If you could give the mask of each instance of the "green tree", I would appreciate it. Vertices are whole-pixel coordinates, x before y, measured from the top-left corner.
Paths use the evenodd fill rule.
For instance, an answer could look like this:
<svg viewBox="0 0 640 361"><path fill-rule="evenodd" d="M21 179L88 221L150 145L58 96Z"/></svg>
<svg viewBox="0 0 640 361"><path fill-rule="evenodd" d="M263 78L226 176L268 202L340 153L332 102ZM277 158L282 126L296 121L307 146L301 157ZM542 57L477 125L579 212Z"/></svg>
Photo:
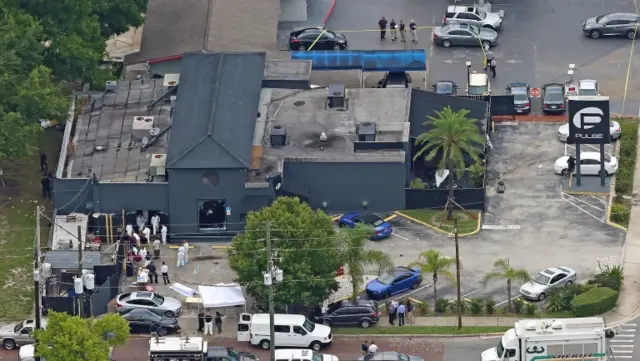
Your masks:
<svg viewBox="0 0 640 361"><path fill-rule="evenodd" d="M65 96L60 86L54 84L51 78L51 70L43 66L38 66L31 72L26 80L19 86L17 97L18 110L27 123L35 123L40 119L45 119L62 121L66 120L69 107L69 99Z"/></svg>
<svg viewBox="0 0 640 361"><path fill-rule="evenodd" d="M121 34L127 32L130 27L137 27L143 24L144 18L143 14L146 13L148 0L101 0L94 2L94 6L93 13L98 16L98 21L101 26L101 33L104 38L108 38L114 35Z"/></svg>
<svg viewBox="0 0 640 361"><path fill-rule="evenodd" d="M50 311L47 320L47 328L34 331L34 335L37 342L36 355L48 361L108 361L110 352L110 348L125 344L129 336L129 326L126 320L116 314L110 314L98 319L85 319L75 316Z"/></svg>
<svg viewBox="0 0 640 361"><path fill-rule="evenodd" d="M456 263L454 258L442 256L439 251L431 249L421 253L416 261L409 264L409 267L419 267L422 273L430 274L433 282L434 304L438 298L437 286L440 276L444 277L454 284L456 283L454 274L453 274L450 269Z"/></svg>
<svg viewBox="0 0 640 361"><path fill-rule="evenodd" d="M246 284L247 293L253 297L259 305L266 306L268 302L268 294L263 282L263 275L267 269L267 252L266 248L267 224L269 222L272 248L278 251L277 267L284 272L284 282L275 284L275 303L279 306L298 304L302 303L307 306L316 306L339 288L335 276L341 262L337 247L337 238L331 217L320 211L315 211L297 198L281 197L267 207L248 214L244 233L234 236L230 251L230 266L237 273L236 281Z"/></svg>
<svg viewBox="0 0 640 361"><path fill-rule="evenodd" d="M37 142L37 134L41 131L41 127L36 123L28 124L24 122L20 114L15 112L4 112L0 110L0 161L8 161L24 159L32 155L37 149L36 140Z"/></svg>
<svg viewBox="0 0 640 361"><path fill-rule="evenodd" d="M446 107L441 111L436 111L436 116L427 116L428 120L424 123L433 129L419 135L414 143L421 149L414 155L414 161L423 156L430 161L440 156L439 170L449 170L449 202L454 200L454 172L456 170L459 178L465 170L465 154L470 157L477 163L481 162L479 155L483 150L485 140L479 130L475 120L468 118L469 110L463 109L456 112L452 111L450 107ZM448 221L453 219L453 204L449 204L447 216Z"/></svg>
<svg viewBox="0 0 640 361"><path fill-rule="evenodd" d="M366 245L373 234L373 228L359 225L352 229L342 228L339 233L341 242L340 248L346 269L345 271L351 282L352 288L351 299L356 300L364 282L365 271L365 267L369 265L375 266L378 270L378 274L394 267L394 263L388 254L378 250L371 249L367 249Z"/></svg>
<svg viewBox="0 0 640 361"><path fill-rule="evenodd" d="M511 289L513 281L519 281L526 282L530 280L530 275L525 269L521 268L518 269L511 267L509 259L498 259L493 266L494 270L485 275L482 281L483 285L485 285L492 280L506 280L507 286L507 293L508 297L507 306L509 312L512 312L512 304Z"/></svg>

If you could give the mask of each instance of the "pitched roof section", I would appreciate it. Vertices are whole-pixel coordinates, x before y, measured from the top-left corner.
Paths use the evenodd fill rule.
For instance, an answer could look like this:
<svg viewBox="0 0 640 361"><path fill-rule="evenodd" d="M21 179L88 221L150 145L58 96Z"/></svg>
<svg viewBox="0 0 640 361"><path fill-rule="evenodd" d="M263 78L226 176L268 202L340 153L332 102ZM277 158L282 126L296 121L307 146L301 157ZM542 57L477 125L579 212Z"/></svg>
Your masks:
<svg viewBox="0 0 640 361"><path fill-rule="evenodd" d="M280 4L279 0L149 0L140 51L125 57L125 64L133 64L181 54L186 52L203 50L219 52L242 51L264 51L276 56L276 41Z"/></svg>
<svg viewBox="0 0 640 361"><path fill-rule="evenodd" d="M233 168L250 168L252 145L266 57L264 53L186 53L181 64L181 75L176 107L172 122L171 136L167 158L167 168L198 169Z"/></svg>

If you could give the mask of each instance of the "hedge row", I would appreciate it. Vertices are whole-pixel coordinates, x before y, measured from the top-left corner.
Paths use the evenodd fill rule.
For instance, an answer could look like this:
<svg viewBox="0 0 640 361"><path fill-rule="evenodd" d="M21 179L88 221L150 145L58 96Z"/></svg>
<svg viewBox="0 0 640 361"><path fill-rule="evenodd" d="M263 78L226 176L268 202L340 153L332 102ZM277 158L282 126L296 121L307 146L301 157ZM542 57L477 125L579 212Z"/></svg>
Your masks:
<svg viewBox="0 0 640 361"><path fill-rule="evenodd" d="M592 316L604 313L614 308L618 299L618 292L606 287L596 287L576 296L571 302L572 310L575 317L585 317Z"/></svg>
<svg viewBox="0 0 640 361"><path fill-rule="evenodd" d="M638 120L634 119L618 119L622 129L622 136L619 141L620 152L619 161L619 168L616 174L616 179L615 190L617 194L631 195L633 188L633 180L636 160L636 156L638 135Z"/></svg>

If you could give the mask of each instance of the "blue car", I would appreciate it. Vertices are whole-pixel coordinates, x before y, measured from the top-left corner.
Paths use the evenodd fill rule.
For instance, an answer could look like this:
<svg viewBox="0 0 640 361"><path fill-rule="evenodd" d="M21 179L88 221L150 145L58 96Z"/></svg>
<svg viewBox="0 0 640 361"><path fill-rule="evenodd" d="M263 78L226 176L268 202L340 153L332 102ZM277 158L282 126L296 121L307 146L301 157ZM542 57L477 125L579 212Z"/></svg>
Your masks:
<svg viewBox="0 0 640 361"><path fill-rule="evenodd" d="M406 267L395 267L395 268L379 276L376 279L369 282L366 287L366 291L369 298L375 300L381 300L408 290L417 288L421 283L423 279L420 271L418 268L410 269Z"/></svg>
<svg viewBox="0 0 640 361"><path fill-rule="evenodd" d="M393 230L390 224L380 217L372 214L365 214L363 215L357 212L353 212L351 213L347 213L340 217L339 222L339 226L342 227L354 228L358 224L369 226L373 228L375 232L371 239L374 240L379 240L387 238L392 234Z"/></svg>

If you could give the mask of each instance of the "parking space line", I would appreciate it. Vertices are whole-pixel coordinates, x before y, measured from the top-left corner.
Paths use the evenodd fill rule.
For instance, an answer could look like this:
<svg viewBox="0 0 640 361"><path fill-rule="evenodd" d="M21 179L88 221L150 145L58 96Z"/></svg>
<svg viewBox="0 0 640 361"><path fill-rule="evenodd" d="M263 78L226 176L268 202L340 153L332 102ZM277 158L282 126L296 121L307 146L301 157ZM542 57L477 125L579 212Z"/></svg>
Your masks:
<svg viewBox="0 0 640 361"><path fill-rule="evenodd" d="M495 307L500 306L507 303L510 300L506 300L499 303L497 303L496 302ZM521 297L521 295L517 295L519 296L512 297L511 300L512 301L516 299L522 298Z"/></svg>
<svg viewBox="0 0 640 361"><path fill-rule="evenodd" d="M394 232L394 233L391 234L407 241L411 241L409 239L403 236L401 236Z"/></svg>
<svg viewBox="0 0 640 361"><path fill-rule="evenodd" d="M622 340L618 339L618 340L613 339L609 341L612 343L632 343L636 340Z"/></svg>
<svg viewBox="0 0 640 361"><path fill-rule="evenodd" d="M460 297L463 298L464 298L469 296L481 290L479 289L477 289L473 291L465 294Z"/></svg>
<svg viewBox="0 0 640 361"><path fill-rule="evenodd" d="M566 195L576 200L600 211L605 211L604 208L600 208L585 201L575 196L568 193L563 193ZM595 197L594 197L594 198L598 199Z"/></svg>
<svg viewBox="0 0 640 361"><path fill-rule="evenodd" d="M595 219L601 222L601 223L605 223L605 221L594 215L578 205L569 200L565 198L565 192L562 192L562 199L571 204L583 212Z"/></svg>

